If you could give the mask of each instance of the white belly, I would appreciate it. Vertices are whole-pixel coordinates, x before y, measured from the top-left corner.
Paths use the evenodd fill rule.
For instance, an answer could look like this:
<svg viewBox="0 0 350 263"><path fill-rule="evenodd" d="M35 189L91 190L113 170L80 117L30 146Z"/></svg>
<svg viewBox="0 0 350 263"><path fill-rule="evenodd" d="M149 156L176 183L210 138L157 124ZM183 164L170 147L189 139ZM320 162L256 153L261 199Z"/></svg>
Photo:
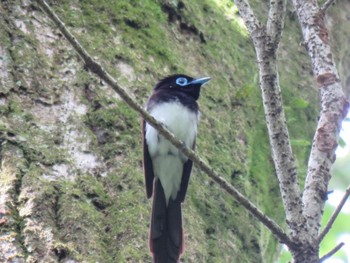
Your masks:
<svg viewBox="0 0 350 263"><path fill-rule="evenodd" d="M167 202L168 203L170 196L175 199L180 188L183 168L183 164L189 159L167 140L162 137L153 127L146 123L146 140L149 152L152 159L154 173L157 178L159 178L162 184ZM176 137L184 142L187 147L192 147L197 133L197 125L199 116L176 101L159 104L155 106L150 110L150 114L165 125L169 130L173 132Z"/></svg>

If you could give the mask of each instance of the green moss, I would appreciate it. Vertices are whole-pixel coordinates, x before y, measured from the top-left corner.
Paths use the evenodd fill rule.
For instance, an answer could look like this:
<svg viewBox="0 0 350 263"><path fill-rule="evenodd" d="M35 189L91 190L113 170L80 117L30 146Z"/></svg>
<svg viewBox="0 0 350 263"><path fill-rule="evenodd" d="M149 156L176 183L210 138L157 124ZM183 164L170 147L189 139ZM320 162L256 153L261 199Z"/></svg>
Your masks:
<svg viewBox="0 0 350 263"><path fill-rule="evenodd" d="M100 151L105 160L113 159L115 155L119 155L124 154L128 151L133 151L137 146L134 138L139 136L140 132L138 128L135 124L138 123L139 119L137 115L134 111L130 111L129 107L125 103L114 100L100 98L96 98L95 104L96 103L103 106L97 109L91 109L86 116L86 122L96 134L96 150Z"/></svg>
<svg viewBox="0 0 350 263"><path fill-rule="evenodd" d="M64 182L59 185L59 198L57 204L57 208L58 226L61 230L58 234L62 241L69 246L69 254L78 260L87 259L90 261L98 261L103 260L106 262L111 262L111 259L106 252L106 244L107 240L105 235L104 226L104 221L105 217L101 209L108 205L108 201L100 187L102 187L97 180L90 176L85 177L80 177L78 183Z"/></svg>

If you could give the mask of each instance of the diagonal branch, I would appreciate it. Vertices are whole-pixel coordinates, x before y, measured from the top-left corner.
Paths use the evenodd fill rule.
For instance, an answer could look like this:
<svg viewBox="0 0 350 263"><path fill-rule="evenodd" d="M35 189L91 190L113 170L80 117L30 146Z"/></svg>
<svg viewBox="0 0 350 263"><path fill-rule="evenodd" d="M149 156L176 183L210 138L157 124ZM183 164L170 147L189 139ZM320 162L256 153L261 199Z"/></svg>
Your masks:
<svg viewBox="0 0 350 263"><path fill-rule="evenodd" d="M331 228L332 226L339 214L344 205L350 194L350 187L349 185L342 199L336 208L332 215L327 224L323 230L318 237L317 241L319 245L320 244Z"/></svg>
<svg viewBox="0 0 350 263"><path fill-rule="evenodd" d="M294 244L286 234L281 227L278 226L273 220L268 217L234 187L231 185L207 164L192 150L184 146L184 143L178 139L160 122L146 112L141 105L136 102L133 98L129 96L125 90L96 62L80 44L64 25L62 21L58 18L44 0L36 0L37 2L53 21L67 39L77 51L89 69L108 84L112 87L129 106L136 111L151 125L156 129L175 146L179 149L189 158L211 178L223 188L228 193L232 196L247 210L269 229L276 237L280 242L292 247Z"/></svg>
<svg viewBox="0 0 350 263"><path fill-rule="evenodd" d="M243 20L247 28L250 35L254 34L255 31L260 29L262 26L259 20L258 20L250 6L248 1L246 0L234 0L234 2L237 7L239 11L239 13Z"/></svg>
<svg viewBox="0 0 350 263"><path fill-rule="evenodd" d="M325 255L321 258L320 258L318 262L321 263L325 261L327 259L334 255L337 251L343 247L345 243L341 242Z"/></svg>
<svg viewBox="0 0 350 263"><path fill-rule="evenodd" d="M327 0L323 5L321 8L322 11L325 12L326 12L331 5L335 3L336 0Z"/></svg>

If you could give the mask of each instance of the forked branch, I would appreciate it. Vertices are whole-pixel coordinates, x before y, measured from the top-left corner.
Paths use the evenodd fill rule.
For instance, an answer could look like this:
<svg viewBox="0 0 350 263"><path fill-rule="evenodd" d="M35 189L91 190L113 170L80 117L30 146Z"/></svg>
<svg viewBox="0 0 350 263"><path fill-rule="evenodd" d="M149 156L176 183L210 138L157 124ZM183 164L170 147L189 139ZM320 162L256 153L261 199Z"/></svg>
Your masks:
<svg viewBox="0 0 350 263"><path fill-rule="evenodd" d="M297 235L299 226L303 224L301 195L297 177L296 164L291 145L283 107L281 91L279 84L277 61L277 52L284 25L284 20L286 8L286 0L271 0L268 20L266 25L262 25L255 16L247 1L248 0L235 0L235 3L253 41L258 63L259 71L260 86L262 93L262 97L266 122L272 154L278 180L287 222L293 236Z"/></svg>

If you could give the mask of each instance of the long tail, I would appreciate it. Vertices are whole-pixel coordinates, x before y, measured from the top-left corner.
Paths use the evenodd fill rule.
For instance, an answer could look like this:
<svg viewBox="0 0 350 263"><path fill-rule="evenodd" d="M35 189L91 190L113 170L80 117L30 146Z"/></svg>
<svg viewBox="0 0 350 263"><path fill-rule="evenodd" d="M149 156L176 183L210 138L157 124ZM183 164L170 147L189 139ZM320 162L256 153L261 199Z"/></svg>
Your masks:
<svg viewBox="0 0 350 263"><path fill-rule="evenodd" d="M163 189L159 180L156 180L154 187L153 204L150 232L150 249L153 254L153 263L175 263L179 262L179 258L183 250L183 235L182 226L181 203L180 201L170 199L167 207Z"/></svg>

